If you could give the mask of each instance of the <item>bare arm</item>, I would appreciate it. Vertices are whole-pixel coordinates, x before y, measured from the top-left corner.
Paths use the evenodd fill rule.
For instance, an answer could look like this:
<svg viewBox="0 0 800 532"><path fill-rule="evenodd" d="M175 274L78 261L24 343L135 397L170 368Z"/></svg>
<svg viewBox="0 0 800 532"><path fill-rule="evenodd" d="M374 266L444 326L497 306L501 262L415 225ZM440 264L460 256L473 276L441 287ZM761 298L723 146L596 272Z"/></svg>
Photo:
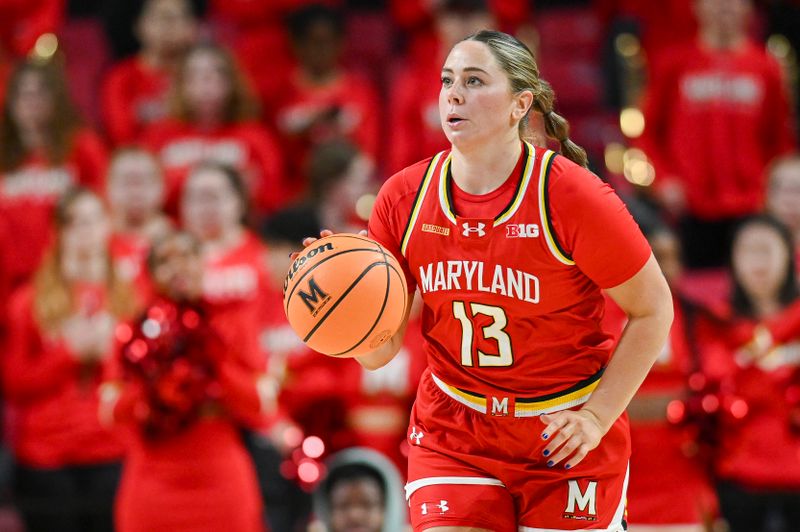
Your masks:
<svg viewBox="0 0 800 532"><path fill-rule="evenodd" d="M547 447L545 456L552 455L548 464L552 466L569 457L565 465L572 467L582 460L590 450L595 448L627 406L646 376L664 344L673 319L673 307L669 288L655 259L652 254L640 271L627 281L606 291L610 296L629 316L629 321L599 384L586 404L578 411L567 410L540 417L547 426L542 433L542 439L553 438Z"/></svg>

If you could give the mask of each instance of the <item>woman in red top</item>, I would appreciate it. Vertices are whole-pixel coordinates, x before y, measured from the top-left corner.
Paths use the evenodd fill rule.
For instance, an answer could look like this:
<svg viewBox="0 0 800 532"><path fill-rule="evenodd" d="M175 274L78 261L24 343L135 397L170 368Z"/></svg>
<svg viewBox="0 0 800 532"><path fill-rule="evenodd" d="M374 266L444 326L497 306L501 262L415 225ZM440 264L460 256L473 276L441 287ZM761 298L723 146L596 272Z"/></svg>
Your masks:
<svg viewBox="0 0 800 532"><path fill-rule="evenodd" d="M112 228L111 251L118 274L126 280L135 282L140 294L144 294L143 301L147 301L151 287L145 264L151 243L171 230L172 223L162 210L164 199L164 187L161 169L155 157L149 151L139 148L125 148L115 152L110 163L107 182L107 194L112 216Z"/></svg>
<svg viewBox="0 0 800 532"><path fill-rule="evenodd" d="M29 531L112 531L111 505L118 475L118 462L123 452L122 443L98 421L97 412L101 374L111 358L113 332L116 321L134 313L132 288L117 277L111 265L108 244L110 222L100 198L85 189L75 189L63 198L56 211L56 243L38 271L33 282L20 289L11 300L9 315L10 326L8 348L2 360L4 393L16 415L12 427L12 445L17 461L16 494Z"/></svg>
<svg viewBox="0 0 800 532"><path fill-rule="evenodd" d="M0 216L4 219L14 243L4 245L5 261L9 266L10 285L17 285L26 280L37 267L43 252L50 240L53 208L65 191L75 184L82 184L97 191L101 190L107 155L101 140L93 132L80 126L74 110L69 100L63 72L54 64L28 62L20 65L11 77L0 126Z"/></svg>
<svg viewBox="0 0 800 532"><path fill-rule="evenodd" d="M182 187L188 172L198 161L211 160L232 166L241 173L247 186L254 214L260 217L274 210L285 198L283 191L283 157L271 133L256 121L256 108L246 84L231 55L221 47L211 44L201 44L191 49L180 66L175 83L172 118L153 125L145 135L145 143L158 154L164 171L167 195L167 209L170 214L176 214Z"/></svg>
<svg viewBox="0 0 800 532"><path fill-rule="evenodd" d="M261 505L255 471L241 438L238 426L262 415L262 401L258 392L260 375L250 367L249 345L238 341L239 325L229 314L202 301L202 267L199 243L186 233L175 233L154 244L150 262L158 296L132 327L119 327L117 337L123 342L117 365L103 391L102 418L129 428L131 437L116 503L115 522L117 532L217 531L258 532L263 530Z"/></svg>
<svg viewBox="0 0 800 532"><path fill-rule="evenodd" d="M613 531L623 530L625 490L630 443L625 409L662 347L672 319L669 290L642 234L613 191L585 169L585 152L569 140L567 122L553 111L554 93L541 77L530 50L511 35L484 30L455 45L442 67L439 115L452 148L390 177L380 192L369 223L370 235L389 249L404 267L410 291L419 286L423 301L422 329L429 367L422 379L407 434L410 447L407 493L414 530L467 531L572 530L591 527ZM604 307L602 287L630 317L617 348L600 323ZM530 110L543 114L547 134L560 142L563 155L523 142ZM385 345L358 359L366 368L377 368L389 362L402 346L405 324Z"/></svg>
<svg viewBox="0 0 800 532"><path fill-rule="evenodd" d="M344 137L358 145L363 152L375 160L379 154L381 104L371 81L340 65L344 41L344 21L341 12L317 4L300 9L290 19L293 48L298 64L287 80L278 105L275 121L287 158L287 166L291 181L290 192L295 197L306 192L305 166L314 147L324 141Z"/></svg>
<svg viewBox="0 0 800 532"><path fill-rule="evenodd" d="M734 235L732 257L734 286L728 323L705 339L704 368L709 380L719 384L718 445L714 455L721 509L733 532L767 530L767 520L779 518L790 531L800 519L800 362L800 311L791 236L785 227L771 217L759 215L745 221Z"/></svg>
<svg viewBox="0 0 800 532"><path fill-rule="evenodd" d="M173 75L186 51L194 41L197 22L192 11L192 3L188 0L149 0L144 2L135 25L135 31L142 48L136 56L122 61L112 67L106 76L102 88L102 110L105 129L111 141L116 145L133 142L139 139L144 129L151 123L166 117L168 112L168 97Z"/></svg>

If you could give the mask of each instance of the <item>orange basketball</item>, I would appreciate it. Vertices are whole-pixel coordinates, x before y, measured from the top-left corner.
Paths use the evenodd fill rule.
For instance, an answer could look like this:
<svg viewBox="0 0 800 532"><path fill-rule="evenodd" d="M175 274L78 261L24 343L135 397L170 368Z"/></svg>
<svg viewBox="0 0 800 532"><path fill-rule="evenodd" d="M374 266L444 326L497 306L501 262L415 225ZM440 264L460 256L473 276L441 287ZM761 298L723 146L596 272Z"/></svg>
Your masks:
<svg viewBox="0 0 800 532"><path fill-rule="evenodd" d="M354 357L376 349L392 337L401 325L408 302L407 284L402 269L392 254L375 241L356 234L336 234L315 241L303 250L290 268L284 284L284 308L290 325L309 347L318 352L337 357Z"/></svg>

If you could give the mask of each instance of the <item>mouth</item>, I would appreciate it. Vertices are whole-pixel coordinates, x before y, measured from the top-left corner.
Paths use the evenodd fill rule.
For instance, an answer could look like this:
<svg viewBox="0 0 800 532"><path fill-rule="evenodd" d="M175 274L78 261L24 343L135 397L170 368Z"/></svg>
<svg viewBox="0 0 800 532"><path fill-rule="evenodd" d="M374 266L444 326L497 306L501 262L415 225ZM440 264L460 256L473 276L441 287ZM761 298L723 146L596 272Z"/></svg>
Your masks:
<svg viewBox="0 0 800 532"><path fill-rule="evenodd" d="M461 123L466 121L467 120L457 115L448 115L448 116L446 120L449 125L453 126Z"/></svg>

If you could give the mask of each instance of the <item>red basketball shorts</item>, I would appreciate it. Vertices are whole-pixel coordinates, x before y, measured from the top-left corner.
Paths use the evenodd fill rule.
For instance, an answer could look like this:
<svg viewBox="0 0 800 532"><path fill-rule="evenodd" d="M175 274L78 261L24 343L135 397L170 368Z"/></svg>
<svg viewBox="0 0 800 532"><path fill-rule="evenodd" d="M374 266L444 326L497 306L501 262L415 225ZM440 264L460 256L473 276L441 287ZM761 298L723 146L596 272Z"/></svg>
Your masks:
<svg viewBox="0 0 800 532"><path fill-rule="evenodd" d="M513 409L494 408L496 415L482 413L445 393L428 372L423 377L416 402L412 411L408 435L410 445L408 482L406 489L413 529L419 531L439 526L471 526L499 532L548 532L589 529L616 532L625 530L625 494L627 486L630 439L627 415L617 420L598 446L578 465L566 471L563 462L549 469L542 452L547 442L539 437L545 426L538 417L515 417ZM493 397L492 402L504 404Z"/></svg>

